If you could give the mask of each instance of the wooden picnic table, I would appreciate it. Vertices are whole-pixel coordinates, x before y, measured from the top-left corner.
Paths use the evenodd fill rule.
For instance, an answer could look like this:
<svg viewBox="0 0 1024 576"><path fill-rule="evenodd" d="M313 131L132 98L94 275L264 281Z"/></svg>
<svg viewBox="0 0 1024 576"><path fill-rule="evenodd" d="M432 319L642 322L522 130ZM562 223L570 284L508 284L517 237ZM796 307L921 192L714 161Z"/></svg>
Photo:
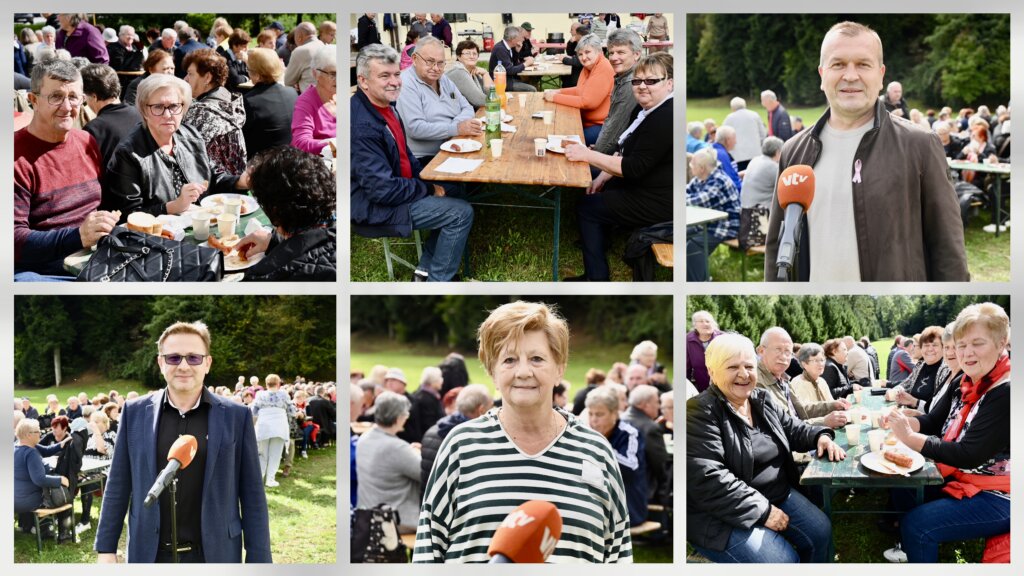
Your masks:
<svg viewBox="0 0 1024 576"><path fill-rule="evenodd" d="M1009 211L1003 209L1002 200L1002 182L1004 178L1009 179L1011 172L1009 164L993 164L947 159L948 163L950 169L959 171L968 170L978 172L995 174L995 179L994 187L995 205L994 210L992 210L992 221L995 228L995 236L998 237L1002 226L1002 216L1005 215L1009 218Z"/></svg>
<svg viewBox="0 0 1024 576"><path fill-rule="evenodd" d="M561 56L547 56L536 59L534 64L518 74L519 77L526 79L530 81L536 80L537 86L542 91L545 87L554 88L552 89L561 87L561 77L572 75L572 67L562 63Z"/></svg>
<svg viewBox="0 0 1024 576"><path fill-rule="evenodd" d="M506 113L514 117L509 123L518 130L514 133L503 133L502 156L494 160L483 135L462 138L476 140L483 144L483 148L476 152L457 154L442 151L421 171L420 178L429 181L464 182L514 185L511 191L532 201L533 205L510 205L519 208L541 208L554 210L553 233L552 280L557 282L558 276L561 188L586 188L592 181L589 165L582 162L570 162L561 154L548 151L544 157L536 157L534 150L534 139L557 135L565 136L576 135L583 141L583 128L579 109L544 101L542 93L526 93L527 101L525 108L519 106L517 93L509 92ZM471 172L460 174L438 172L436 168L452 157L484 160L482 164ZM498 193L497 191L479 192L468 199L477 205L496 205L480 202ZM532 118L532 114L547 110L555 111L552 125L545 125L540 118ZM546 188L538 194L537 190L523 189L522 186Z"/></svg>

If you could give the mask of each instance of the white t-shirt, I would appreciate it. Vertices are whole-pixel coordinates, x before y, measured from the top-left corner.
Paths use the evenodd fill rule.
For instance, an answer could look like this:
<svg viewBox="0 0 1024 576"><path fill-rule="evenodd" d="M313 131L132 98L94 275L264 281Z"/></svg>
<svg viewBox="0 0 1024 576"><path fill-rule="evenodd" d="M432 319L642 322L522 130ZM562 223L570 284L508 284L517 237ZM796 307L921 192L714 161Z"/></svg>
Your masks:
<svg viewBox="0 0 1024 576"><path fill-rule="evenodd" d="M855 129L844 131L837 130L826 124L821 132L822 152L814 169L815 179L815 195L808 214L809 234L806 246L810 246L810 282L860 282L859 258L852 195L852 181L854 177L855 156L862 137L872 128L873 123L869 122Z"/></svg>

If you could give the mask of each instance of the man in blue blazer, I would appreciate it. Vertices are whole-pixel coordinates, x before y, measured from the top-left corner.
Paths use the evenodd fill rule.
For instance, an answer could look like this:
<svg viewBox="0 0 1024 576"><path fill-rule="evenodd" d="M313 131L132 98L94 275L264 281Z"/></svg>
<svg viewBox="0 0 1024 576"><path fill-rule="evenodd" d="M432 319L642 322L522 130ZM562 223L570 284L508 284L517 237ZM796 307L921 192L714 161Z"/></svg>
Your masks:
<svg viewBox="0 0 1024 576"><path fill-rule="evenodd" d="M495 44L491 51L488 67L488 71L493 79L495 69L500 62L506 71L507 91L524 92L535 92L536 88L528 84L516 80L516 76L525 70L526 66L532 65L535 59L530 55L520 62L514 57L523 45L525 38L521 28L514 26L507 26L504 31L502 41Z"/></svg>
<svg viewBox="0 0 1024 576"><path fill-rule="evenodd" d="M171 520L172 502L169 489L162 493L157 504L145 508L143 501L165 464L169 448L180 435L189 434L197 438L198 450L190 464L177 472L177 546L179 562L241 563L244 534L245 562L271 563L268 510L261 476L252 415L246 407L211 394L202 384L212 364L209 332L204 324L178 322L167 328L158 341L158 364L168 387L125 404L121 417L116 447L107 480L94 548L101 563L116 563L116 551L126 515L128 519L127 561L135 563L171 562L172 556Z"/></svg>

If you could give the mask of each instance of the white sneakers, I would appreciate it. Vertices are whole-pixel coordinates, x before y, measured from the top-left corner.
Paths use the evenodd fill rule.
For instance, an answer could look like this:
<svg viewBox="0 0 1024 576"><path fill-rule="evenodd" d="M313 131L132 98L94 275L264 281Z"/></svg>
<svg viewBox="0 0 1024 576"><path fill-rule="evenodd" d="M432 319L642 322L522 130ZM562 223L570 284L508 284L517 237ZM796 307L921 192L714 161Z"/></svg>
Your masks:
<svg viewBox="0 0 1024 576"><path fill-rule="evenodd" d="M302 450L301 453L301 457L304 459L308 459L308 455L306 450Z"/></svg>
<svg viewBox="0 0 1024 576"><path fill-rule="evenodd" d="M75 534L78 535L83 532L88 531L91 527L91 523L80 523L75 526Z"/></svg>
<svg viewBox="0 0 1024 576"><path fill-rule="evenodd" d="M908 559L906 553L901 548L900 543L897 543L894 547L885 551L883 555L888 562L893 563L907 563Z"/></svg>
<svg viewBox="0 0 1024 576"><path fill-rule="evenodd" d="M268 479L266 483L266 487L272 488L277 487L281 484L275 480L272 479Z"/></svg>

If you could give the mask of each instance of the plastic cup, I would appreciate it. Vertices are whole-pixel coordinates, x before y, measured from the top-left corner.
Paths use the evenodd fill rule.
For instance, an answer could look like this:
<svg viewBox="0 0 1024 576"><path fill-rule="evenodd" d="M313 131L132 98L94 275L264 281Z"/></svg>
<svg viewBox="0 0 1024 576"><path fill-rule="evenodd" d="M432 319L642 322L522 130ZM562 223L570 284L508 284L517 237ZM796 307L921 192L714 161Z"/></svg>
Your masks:
<svg viewBox="0 0 1024 576"><path fill-rule="evenodd" d="M237 222L237 218L234 214L228 213L221 213L218 217L217 227L220 238L224 238L235 234L235 227Z"/></svg>
<svg viewBox="0 0 1024 576"><path fill-rule="evenodd" d="M884 430L871 430L868 434L868 438L871 451L875 453L881 452L882 447L886 433Z"/></svg>
<svg viewBox="0 0 1024 576"><path fill-rule="evenodd" d="M859 423L852 424L845 425L845 430L847 437L849 447L854 447L859 445L860 441L860 430L861 428Z"/></svg>
<svg viewBox="0 0 1024 576"><path fill-rule="evenodd" d="M547 110L542 112L543 120L544 125L552 125L554 118L554 111Z"/></svg>
<svg viewBox="0 0 1024 576"><path fill-rule="evenodd" d="M496 159L501 157L502 151L502 139L490 139L490 147L492 158Z"/></svg>
<svg viewBox="0 0 1024 576"><path fill-rule="evenodd" d="M520 108L525 108L527 104L527 94L523 93L517 95L518 103Z"/></svg>
<svg viewBox="0 0 1024 576"><path fill-rule="evenodd" d="M535 138L534 141L535 152L535 156L540 157L545 157L546 153L547 140L543 138Z"/></svg>
<svg viewBox="0 0 1024 576"><path fill-rule="evenodd" d="M853 393L855 403L861 403L862 401L862 390L855 390Z"/></svg>
<svg viewBox="0 0 1024 576"><path fill-rule="evenodd" d="M242 200L237 197L226 197L222 204L224 213L229 213L234 215L237 219L241 217L241 212Z"/></svg>
<svg viewBox="0 0 1024 576"><path fill-rule="evenodd" d="M204 211L199 211L192 214L192 226L195 239L199 241L204 241L209 237L210 229L210 224L211 214Z"/></svg>

